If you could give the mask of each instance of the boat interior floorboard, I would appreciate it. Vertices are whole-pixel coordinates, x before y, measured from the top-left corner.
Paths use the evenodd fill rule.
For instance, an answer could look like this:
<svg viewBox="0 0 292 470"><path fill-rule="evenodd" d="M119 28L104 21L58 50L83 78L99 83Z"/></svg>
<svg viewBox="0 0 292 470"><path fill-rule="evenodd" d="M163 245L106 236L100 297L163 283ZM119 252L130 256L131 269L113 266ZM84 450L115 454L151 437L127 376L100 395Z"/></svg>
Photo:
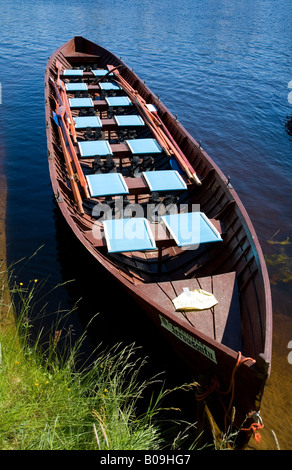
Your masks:
<svg viewBox="0 0 292 470"><path fill-rule="evenodd" d="M241 323L239 297L236 276L235 272L198 278L170 281L165 281L154 283L146 283L139 286L139 291L153 299L167 310L168 310L173 317L188 324L205 335L223 344L236 351L242 351L242 346ZM172 301L183 292L183 288L188 288L189 290L202 289L207 291L213 293L218 302L214 307L206 310L176 311Z"/></svg>

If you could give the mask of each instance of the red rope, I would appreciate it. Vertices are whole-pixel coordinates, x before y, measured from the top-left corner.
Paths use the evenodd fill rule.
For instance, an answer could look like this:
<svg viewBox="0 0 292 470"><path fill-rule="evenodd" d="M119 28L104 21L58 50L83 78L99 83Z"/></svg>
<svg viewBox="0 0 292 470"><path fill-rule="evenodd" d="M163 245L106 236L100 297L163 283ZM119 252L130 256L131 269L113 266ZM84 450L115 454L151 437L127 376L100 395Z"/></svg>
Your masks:
<svg viewBox="0 0 292 470"><path fill-rule="evenodd" d="M200 394L196 394L196 399L199 401L204 400L208 396L215 391L222 395L226 395L232 393L230 398L228 407L225 413L225 419L224 417L225 425L225 431L227 428L227 419L231 409L234 397L235 383L235 374L238 369L241 365L247 361L255 362L255 360L249 357L243 358L241 353L239 350L235 366L234 367L231 376L230 384L228 390L224 391L220 391L220 385L217 379L213 378L210 386L204 393Z"/></svg>
<svg viewBox="0 0 292 470"><path fill-rule="evenodd" d="M255 431L262 429L264 426L263 424L257 423L252 423L250 427L248 428L243 428L240 430L248 432L252 431L253 432L253 436L257 444L259 444L261 439L261 434L258 432Z"/></svg>
<svg viewBox="0 0 292 470"><path fill-rule="evenodd" d="M228 415L230 412L232 405L234 397L235 381L234 377L236 372L241 365L246 362L250 360L254 362L256 361L249 357L247 357L242 359L242 355L240 351L239 350L235 367L234 367L231 378L229 389L226 393L230 393L231 391L231 397L230 399L228 408L225 415L225 429L227 429L227 419Z"/></svg>
<svg viewBox="0 0 292 470"><path fill-rule="evenodd" d="M201 394L196 393L196 398L198 401L202 401L203 400L208 396L215 391L219 392L220 394L220 385L217 379L213 377L212 380L210 387L203 393Z"/></svg>

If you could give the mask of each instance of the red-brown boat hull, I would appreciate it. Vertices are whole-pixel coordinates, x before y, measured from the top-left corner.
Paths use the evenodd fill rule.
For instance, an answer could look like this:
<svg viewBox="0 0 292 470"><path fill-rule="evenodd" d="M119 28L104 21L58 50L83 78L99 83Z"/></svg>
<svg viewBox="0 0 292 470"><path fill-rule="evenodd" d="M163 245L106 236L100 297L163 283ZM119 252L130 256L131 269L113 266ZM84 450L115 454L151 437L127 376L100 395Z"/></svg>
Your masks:
<svg viewBox="0 0 292 470"><path fill-rule="evenodd" d="M270 371L272 344L272 306L269 280L262 251L252 224L238 196L220 169L159 100L131 70L113 54L85 39L79 37L73 39L60 48L50 57L46 71L45 97L46 101L46 117L50 178L57 203L66 221L81 243L108 272L120 283L152 320L193 374L194 378L205 377L204 391L212 412L221 429L230 421L231 409L236 408L235 425L239 428L249 413L259 411L264 388ZM128 258L122 259L110 256L96 244L90 233L93 224L88 217L79 215L70 190L64 178L65 173L62 153L58 146L58 137L52 113L54 105L54 92L50 83L50 78L57 79L56 60L60 61L65 68L83 62L91 64L98 60L103 67L109 64L120 67L120 74L147 102L153 104L165 126L202 181L202 186L195 188L190 194L191 201L200 204L201 209L211 218L215 218L224 222L226 232L221 249L211 248L207 255L203 253L199 263L194 253L184 254L183 262L185 279L199 279L212 276L220 276L233 271L236 275L239 295L241 340L242 351L234 349L175 315L173 311L151 296L143 287L151 284L148 273L143 279L143 271L136 270ZM162 278L154 276L153 283L163 281L175 284L179 273L171 275L166 269ZM250 425L251 419L244 426Z"/></svg>

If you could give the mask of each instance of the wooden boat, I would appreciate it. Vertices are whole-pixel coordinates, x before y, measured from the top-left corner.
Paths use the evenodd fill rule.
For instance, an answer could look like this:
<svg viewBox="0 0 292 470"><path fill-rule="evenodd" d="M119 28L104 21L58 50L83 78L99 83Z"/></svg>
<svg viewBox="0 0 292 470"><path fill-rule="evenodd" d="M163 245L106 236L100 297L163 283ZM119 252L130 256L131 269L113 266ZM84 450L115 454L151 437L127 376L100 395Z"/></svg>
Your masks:
<svg viewBox="0 0 292 470"><path fill-rule="evenodd" d="M48 62L45 81L45 101L49 171L54 194L61 212L76 236L92 255L126 290L153 321L196 378L201 377L201 387L195 398L205 401L220 429L224 431L232 420L236 428L244 427L248 438L259 424L258 415L266 381L270 373L272 341L272 309L269 279L261 248L253 226L238 196L228 180L208 155L161 102L123 61L103 48L81 37L75 37L53 53Z"/></svg>

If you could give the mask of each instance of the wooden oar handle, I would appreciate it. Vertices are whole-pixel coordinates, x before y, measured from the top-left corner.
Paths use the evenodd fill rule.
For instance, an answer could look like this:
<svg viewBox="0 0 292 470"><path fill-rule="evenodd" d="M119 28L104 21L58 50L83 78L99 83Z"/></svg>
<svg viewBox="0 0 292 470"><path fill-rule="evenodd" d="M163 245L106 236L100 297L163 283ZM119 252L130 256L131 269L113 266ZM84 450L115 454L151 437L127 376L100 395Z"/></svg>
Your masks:
<svg viewBox="0 0 292 470"><path fill-rule="evenodd" d="M97 85L98 84L103 80L115 70L123 66L121 65L119 65L110 70L109 71L107 74L101 77L97 80L93 81L93 84Z"/></svg>

